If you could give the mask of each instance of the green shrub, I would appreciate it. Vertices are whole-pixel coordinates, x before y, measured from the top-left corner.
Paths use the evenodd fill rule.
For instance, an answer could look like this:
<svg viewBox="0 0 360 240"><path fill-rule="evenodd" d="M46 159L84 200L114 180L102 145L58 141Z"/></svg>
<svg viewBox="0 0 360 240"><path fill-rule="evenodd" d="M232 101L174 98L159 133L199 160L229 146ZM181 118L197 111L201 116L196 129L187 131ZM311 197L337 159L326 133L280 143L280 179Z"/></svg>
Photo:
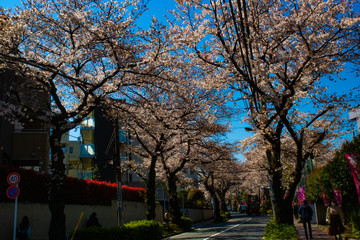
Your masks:
<svg viewBox="0 0 360 240"><path fill-rule="evenodd" d="M266 215L267 213L269 211L264 208L260 208L260 214L262 215Z"/></svg>
<svg viewBox="0 0 360 240"><path fill-rule="evenodd" d="M263 238L261 239L266 240L280 240L278 239L285 240L297 240L298 236L294 225L282 224L278 224L273 220L272 220L266 225L265 229L265 233Z"/></svg>
<svg viewBox="0 0 360 240"><path fill-rule="evenodd" d="M273 214L273 213L272 209L271 209L267 211L267 215L270 216L274 215Z"/></svg>
<svg viewBox="0 0 360 240"><path fill-rule="evenodd" d="M187 201L189 205L189 207L193 208L197 208L206 207L207 205L205 200L204 193L199 189L193 189L189 191L187 195Z"/></svg>
<svg viewBox="0 0 360 240"><path fill-rule="evenodd" d="M175 234L181 233L184 230L180 229L180 228L177 224L171 223L167 223L169 224L165 224L165 235L168 236Z"/></svg>
<svg viewBox="0 0 360 240"><path fill-rule="evenodd" d="M182 216L179 223L179 226L182 230L187 231L191 231L192 227L192 219L187 217L184 217Z"/></svg>
<svg viewBox="0 0 360 240"><path fill-rule="evenodd" d="M177 193L177 198L179 205L183 205L182 204L184 200L184 204L186 208L189 208L190 206L189 202L187 200L187 196L190 190L179 190Z"/></svg>
<svg viewBox="0 0 360 240"><path fill-rule="evenodd" d="M79 229L74 236L74 240L104 240L102 239L111 240L136 240L140 239L145 240L156 240L161 238L164 232L164 228L162 224L154 220L141 220L139 221L133 221L126 224L120 227L113 227L109 228L101 227L94 227Z"/></svg>
<svg viewBox="0 0 360 240"><path fill-rule="evenodd" d="M350 224L351 226L351 231L354 236L356 239L360 239L360 216L358 215L352 215Z"/></svg>
<svg viewBox="0 0 360 240"><path fill-rule="evenodd" d="M163 225L158 222L154 220L142 220L138 221L133 221L123 225L130 231L130 233L131 239L135 239L133 240L139 239L150 240L161 239L162 236L164 232L164 228Z"/></svg>
<svg viewBox="0 0 360 240"><path fill-rule="evenodd" d="M226 221L230 219L230 212L227 212L221 211L220 215L221 219L221 221Z"/></svg>
<svg viewBox="0 0 360 240"><path fill-rule="evenodd" d="M120 227L121 228L115 227L108 228L104 227L91 227L87 228L83 228L78 230L74 236L74 240L95 240L110 239L108 240L116 239L115 237L121 236L121 240L122 239L126 240L131 238L122 237L127 235L127 233L126 228Z"/></svg>
<svg viewBox="0 0 360 240"><path fill-rule="evenodd" d="M267 215L268 210L271 210L272 208L271 201L269 197L268 199L266 199L262 202L260 210L260 213L263 215Z"/></svg>

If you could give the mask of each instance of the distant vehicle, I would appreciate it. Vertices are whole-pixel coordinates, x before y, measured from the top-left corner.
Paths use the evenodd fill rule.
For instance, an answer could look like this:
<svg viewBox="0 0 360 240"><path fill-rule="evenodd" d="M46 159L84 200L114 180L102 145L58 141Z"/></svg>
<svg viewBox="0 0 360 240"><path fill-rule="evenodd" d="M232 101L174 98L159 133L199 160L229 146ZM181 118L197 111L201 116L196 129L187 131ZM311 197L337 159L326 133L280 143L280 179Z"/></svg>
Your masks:
<svg viewBox="0 0 360 240"><path fill-rule="evenodd" d="M260 204L256 202L254 202L250 203L247 207L247 212L246 210L247 215L255 215L259 216L260 214Z"/></svg>
<svg viewBox="0 0 360 240"><path fill-rule="evenodd" d="M246 213L247 211L247 206L245 205L241 205L240 208L240 213Z"/></svg>

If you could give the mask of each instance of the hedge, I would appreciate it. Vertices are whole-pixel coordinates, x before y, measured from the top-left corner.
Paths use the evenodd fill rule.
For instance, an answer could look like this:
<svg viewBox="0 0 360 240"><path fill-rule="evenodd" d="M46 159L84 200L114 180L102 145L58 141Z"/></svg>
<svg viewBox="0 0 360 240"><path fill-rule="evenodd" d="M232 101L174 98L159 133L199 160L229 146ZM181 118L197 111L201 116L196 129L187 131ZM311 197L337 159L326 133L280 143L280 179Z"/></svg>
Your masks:
<svg viewBox="0 0 360 240"><path fill-rule="evenodd" d="M333 188L341 190L342 198L342 209L344 212L346 220L349 220L352 213L360 210L358 203L358 199L354 182L345 154L350 153L356 153L360 154L360 136L357 136L349 142L344 143L341 148L336 153L333 159L324 166L313 171L307 179L306 186L307 190L306 197L310 201L322 203L322 192L330 199L334 197ZM359 169L360 162L358 158L357 163Z"/></svg>
<svg viewBox="0 0 360 240"><path fill-rule="evenodd" d="M104 240L102 239L111 240L119 240L117 239L126 240L136 240L140 239L145 240L154 240L161 239L163 235L164 231L163 225L158 222L154 220L141 220L137 221L133 221L123 225L124 226L107 228L101 227L95 227L79 229L74 236L74 240Z"/></svg>
<svg viewBox="0 0 360 240"><path fill-rule="evenodd" d="M48 196L50 179L51 175L42 174L33 170L26 169L5 165L0 165L0 202L14 201L6 197L6 189L10 186L7 182L8 173L15 172L19 173L21 179L19 183L20 194L18 200L23 202L44 203L48 203ZM116 183L111 183L92 180L85 180L69 177L65 177L65 190L64 195L66 204L95 205L111 205L111 201L117 199L117 190ZM146 190L142 188L122 186L122 195L124 201L129 201L144 202L145 200Z"/></svg>
<svg viewBox="0 0 360 240"><path fill-rule="evenodd" d="M179 223L179 226L182 230L187 231L191 231L192 229L192 219L187 217L182 216Z"/></svg>

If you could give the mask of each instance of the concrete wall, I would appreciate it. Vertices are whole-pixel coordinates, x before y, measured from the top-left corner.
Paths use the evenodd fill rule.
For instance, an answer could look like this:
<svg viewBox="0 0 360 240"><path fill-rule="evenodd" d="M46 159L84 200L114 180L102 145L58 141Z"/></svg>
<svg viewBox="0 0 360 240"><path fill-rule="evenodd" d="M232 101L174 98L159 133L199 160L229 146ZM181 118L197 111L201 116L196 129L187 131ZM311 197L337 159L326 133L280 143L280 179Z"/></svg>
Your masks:
<svg viewBox="0 0 360 240"><path fill-rule="evenodd" d="M199 209L185 209L185 216L186 216L192 219L193 223L209 220L213 218L214 217L214 213L213 210Z"/></svg>
<svg viewBox="0 0 360 240"><path fill-rule="evenodd" d="M113 201L111 206L99 206L77 205L66 205L65 209L66 221L66 229L69 240L78 222L82 212L84 212L83 216L80 221L79 228L85 227L87 220L93 212L96 212L100 225L108 227L113 227L117 225L117 202ZM23 216L28 216L29 218L31 229L31 240L44 240L48 239L48 232L51 216L49 208L47 204L23 203L18 203L17 226L20 224ZM15 205L13 201L12 203L0 203L0 240L12 240L14 217L14 209ZM123 201L122 223L126 223L135 220L146 219L146 207L145 203ZM213 216L213 210L187 209L186 214L196 222L211 219ZM161 205L157 205L156 212L156 220L163 223L163 209Z"/></svg>
<svg viewBox="0 0 360 240"><path fill-rule="evenodd" d="M65 209L66 221L66 230L69 237L76 227L83 210L84 212L79 225L79 228L85 227L87 220L93 212L96 212L100 223L103 226L112 227L117 225L116 204L114 200L112 206L99 206L77 205L66 205ZM48 204L20 203L18 204L17 225L18 226L25 215L29 217L31 228L31 240L43 240L48 239L48 232L51 215ZM14 216L14 203L0 203L0 231L1 235L0 239L5 240L12 240ZM144 203L132 202L125 202L123 204L124 210L122 215L123 219L122 223L125 223L134 220L146 219L146 211Z"/></svg>

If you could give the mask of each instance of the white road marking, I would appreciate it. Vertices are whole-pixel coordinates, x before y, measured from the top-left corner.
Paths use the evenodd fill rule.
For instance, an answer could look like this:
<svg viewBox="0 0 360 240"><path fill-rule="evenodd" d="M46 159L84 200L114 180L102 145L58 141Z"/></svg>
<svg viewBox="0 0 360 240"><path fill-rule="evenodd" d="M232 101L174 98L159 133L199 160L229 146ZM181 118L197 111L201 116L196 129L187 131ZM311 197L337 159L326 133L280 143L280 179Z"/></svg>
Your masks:
<svg viewBox="0 0 360 240"><path fill-rule="evenodd" d="M209 237L202 240L209 240L211 238L221 234L234 228L246 222L247 222L253 218L250 218L240 223L233 226L222 231L212 235Z"/></svg>

